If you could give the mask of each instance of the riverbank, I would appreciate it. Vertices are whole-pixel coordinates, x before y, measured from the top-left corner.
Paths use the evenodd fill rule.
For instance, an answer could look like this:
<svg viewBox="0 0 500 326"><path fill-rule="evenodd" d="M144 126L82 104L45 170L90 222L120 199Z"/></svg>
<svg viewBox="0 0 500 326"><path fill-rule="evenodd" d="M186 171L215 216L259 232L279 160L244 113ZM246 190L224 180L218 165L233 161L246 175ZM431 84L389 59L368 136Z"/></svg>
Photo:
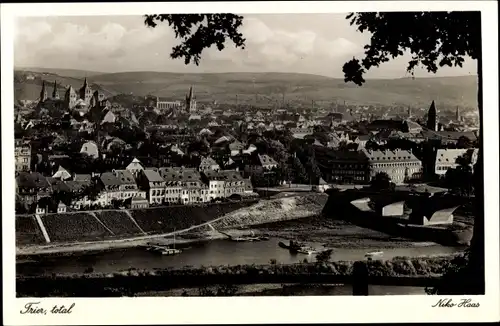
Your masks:
<svg viewBox="0 0 500 326"><path fill-rule="evenodd" d="M290 197L265 200L261 200L250 205L233 210L229 208L224 215L219 213L219 217L202 223L174 231L151 234L130 235L119 239L100 239L92 241L83 241L44 243L25 243L16 247L16 256L24 256L63 253L83 253L93 251L101 251L113 249L130 248L144 245L152 241L159 241L169 244L174 235L179 236L176 240L177 243L189 243L222 239L226 237L214 229L227 230L261 224L302 218L320 214L327 200L327 195L323 194L310 193L298 195L293 193ZM148 220L147 224L151 226L154 221L158 221L158 225L168 225L168 219L172 211L163 209L158 212L154 211L155 215L147 216L141 211L143 221ZM116 223L130 220L131 216L137 214L128 215L120 211L121 215ZM183 209L193 211L195 208L184 207ZM75 213L67 219L75 218ZM228 208L228 204L220 207ZM218 215L211 212L210 216ZM203 216L209 216L205 212ZM157 230L166 229L163 227ZM201 215L196 208L196 212ZM182 214L187 215L187 211ZM150 209L149 214L153 213Z"/></svg>
<svg viewBox="0 0 500 326"><path fill-rule="evenodd" d="M325 284L348 283L352 281L353 271L363 269L371 280L371 284L375 284L407 286L422 286L441 276L451 263L453 259L460 259L460 255L446 255L448 256L411 258L405 257L396 257L390 260L358 261L359 262L343 261L312 263L249 265L225 266L215 266L195 268L173 268L157 270L131 269L127 271L111 273L83 273L68 275L55 274L48 276L18 276L16 280L17 295L21 297L31 296L36 297L67 296L83 297L90 296L100 297L113 296L134 296L140 293L159 293L177 288L186 289L204 287L219 284L233 285L254 284L267 284L306 283Z"/></svg>

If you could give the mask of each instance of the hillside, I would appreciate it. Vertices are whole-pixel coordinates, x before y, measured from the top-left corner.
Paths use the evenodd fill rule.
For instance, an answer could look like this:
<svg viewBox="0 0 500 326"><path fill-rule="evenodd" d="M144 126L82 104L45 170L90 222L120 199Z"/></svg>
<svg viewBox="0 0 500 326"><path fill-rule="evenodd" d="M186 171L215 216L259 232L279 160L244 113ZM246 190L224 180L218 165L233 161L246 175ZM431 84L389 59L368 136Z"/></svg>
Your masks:
<svg viewBox="0 0 500 326"><path fill-rule="evenodd" d="M178 100L184 98L190 86L194 86L195 94L199 102L243 103L272 106L282 102L285 92L285 101L291 104L310 106L313 99L317 105L328 106L345 101L349 104L370 105L397 105L419 107L427 107L433 99L440 108L469 107L476 107L477 91L477 76L387 79L369 80L361 87L351 84L345 84L344 80L315 75L287 73L225 73L187 74L156 72L123 72L118 73L94 75L88 81L99 85L111 94L132 94L138 96L154 95ZM27 96L33 93L28 91L19 92L19 96Z"/></svg>
<svg viewBox="0 0 500 326"><path fill-rule="evenodd" d="M82 87L84 80L83 78L66 77L54 73L42 72L37 72L25 70L21 71L17 70L14 73L14 97L16 101L21 100L35 100L39 98L43 80L45 82L47 89L48 95L51 96L53 89L54 81L56 81L58 86L58 91L60 98L64 98L66 88L70 85L77 91ZM99 85L92 82L92 80L88 79L90 85L94 90L98 90L104 93L108 97L116 94L107 90ZM27 79L26 76L33 76L35 79Z"/></svg>
<svg viewBox="0 0 500 326"><path fill-rule="evenodd" d="M82 79L80 78L90 77L103 74L103 72L90 71L73 69L69 69L47 68L25 67L16 67L14 71L23 71L39 73L46 73L55 74L64 77L68 77Z"/></svg>

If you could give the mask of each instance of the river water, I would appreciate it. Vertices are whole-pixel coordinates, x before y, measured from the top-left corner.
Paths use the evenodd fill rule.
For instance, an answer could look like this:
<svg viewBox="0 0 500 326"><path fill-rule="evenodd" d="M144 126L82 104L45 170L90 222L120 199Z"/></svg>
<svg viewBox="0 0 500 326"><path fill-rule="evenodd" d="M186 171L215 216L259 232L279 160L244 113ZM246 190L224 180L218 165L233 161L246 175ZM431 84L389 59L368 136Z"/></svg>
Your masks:
<svg viewBox="0 0 500 326"><path fill-rule="evenodd" d="M132 248L67 256L54 256L44 257L39 261L17 262L17 275L28 275L78 273L91 269L98 273L110 273L125 270L132 268L141 269L179 268L185 266L197 267L214 265L267 264L272 259L276 259L277 263L287 264L300 262L304 260L314 261L314 255L305 255L301 254L293 255L287 250L278 246L278 241L289 242L278 238L272 238L268 241L252 242L234 242L226 240L217 240L189 245L181 254L174 256L161 256L150 253L141 248ZM429 244L427 245L419 245L409 248L398 248L382 249L384 259L390 259L396 256L421 256L440 255L460 252L461 248L447 247ZM373 250L364 249L334 248L332 260L363 260L366 253ZM322 244L309 242L308 245L318 248L322 248Z"/></svg>

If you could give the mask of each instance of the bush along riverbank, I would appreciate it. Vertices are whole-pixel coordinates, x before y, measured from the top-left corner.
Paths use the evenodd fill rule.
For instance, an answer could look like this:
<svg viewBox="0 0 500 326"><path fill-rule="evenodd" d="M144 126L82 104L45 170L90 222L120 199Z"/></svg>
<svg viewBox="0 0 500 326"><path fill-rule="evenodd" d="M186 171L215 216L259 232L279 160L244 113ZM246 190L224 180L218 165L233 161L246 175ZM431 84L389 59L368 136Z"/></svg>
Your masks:
<svg viewBox="0 0 500 326"><path fill-rule="evenodd" d="M347 261L291 264L279 264L275 260L266 265L214 266L210 267L152 270L131 270L107 274L93 273L65 275L37 276L18 276L16 282L17 297L53 297L57 296L90 297L134 296L140 293L166 291L170 289L181 288L205 287L209 285L274 284L296 283L307 284L320 284L353 283L353 278L359 280L359 276L356 271L365 270L365 276L371 279L371 284L396 285L419 286L423 285L414 285L421 279L428 283L429 280L436 279L443 274L457 256L447 256L410 259L406 257L399 257L386 261L380 260L352 262Z"/></svg>

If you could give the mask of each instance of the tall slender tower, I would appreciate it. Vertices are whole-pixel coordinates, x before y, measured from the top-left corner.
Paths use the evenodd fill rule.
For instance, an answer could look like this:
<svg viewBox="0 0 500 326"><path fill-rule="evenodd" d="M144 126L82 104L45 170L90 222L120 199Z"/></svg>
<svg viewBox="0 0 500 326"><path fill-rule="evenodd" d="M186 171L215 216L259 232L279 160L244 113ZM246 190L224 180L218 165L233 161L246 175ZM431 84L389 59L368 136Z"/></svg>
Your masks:
<svg viewBox="0 0 500 326"><path fill-rule="evenodd" d="M188 113L196 110L196 101L194 97L194 94L193 87L191 86L188 94L185 101L186 101L185 106L186 104L186 110Z"/></svg>
<svg viewBox="0 0 500 326"><path fill-rule="evenodd" d="M455 116L456 121L460 121L460 117L459 108L457 105L456 110L456 118Z"/></svg>
<svg viewBox="0 0 500 326"><path fill-rule="evenodd" d="M68 109L73 109L75 106L77 99L77 95L75 91L71 85L67 88L67 90L65 94L65 99L64 97L65 104Z"/></svg>
<svg viewBox="0 0 500 326"><path fill-rule="evenodd" d="M53 99L59 99L59 94L57 90L57 81L54 81L54 86L52 96Z"/></svg>
<svg viewBox="0 0 500 326"><path fill-rule="evenodd" d="M86 104L90 104L90 101L92 97L92 91L87 82L87 78L85 77L83 86L80 89L80 99L84 100Z"/></svg>
<svg viewBox="0 0 500 326"><path fill-rule="evenodd" d="M410 105L408 108L408 118L411 118L412 116L412 111Z"/></svg>
<svg viewBox="0 0 500 326"><path fill-rule="evenodd" d="M42 81L42 88L40 94L40 102L42 103L46 101L48 97L47 92L47 90L45 86L45 81Z"/></svg>
<svg viewBox="0 0 500 326"><path fill-rule="evenodd" d="M427 128L433 131L436 131L437 124L437 113L434 100L433 100L429 109L428 114L427 124Z"/></svg>

